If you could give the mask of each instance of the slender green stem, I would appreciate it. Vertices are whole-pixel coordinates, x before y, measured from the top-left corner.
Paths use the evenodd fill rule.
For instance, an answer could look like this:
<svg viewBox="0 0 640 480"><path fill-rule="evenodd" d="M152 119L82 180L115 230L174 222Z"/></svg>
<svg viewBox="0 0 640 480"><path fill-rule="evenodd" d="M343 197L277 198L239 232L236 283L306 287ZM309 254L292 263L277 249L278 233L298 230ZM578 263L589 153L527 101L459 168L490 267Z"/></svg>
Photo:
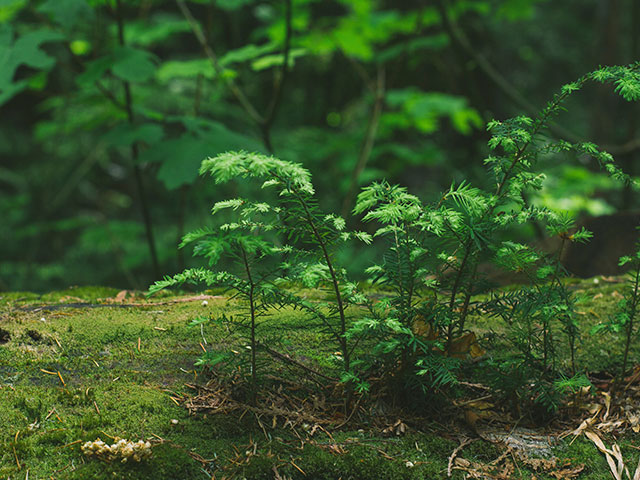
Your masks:
<svg viewBox="0 0 640 480"><path fill-rule="evenodd" d="M325 241L322 235L321 235L310 211L307 203L300 192L295 187L291 187L291 192L304 211L304 220L310 227L316 242L320 248L328 268L337 302L340 324L339 332L336 336L339 343L343 357L343 363L345 371L350 371L350 352L347 345L346 335L346 318L344 304L340 290L338 278L336 273ZM286 185L288 182L286 179L274 172L271 172L274 178Z"/></svg>
<svg viewBox="0 0 640 480"><path fill-rule="evenodd" d="M562 93L556 97L552 103L545 109L537 120L531 132L530 139L520 146L514 155L509 167L505 170L504 175L497 185L495 195L497 199L491 207L487 208L480 218L482 220L492 215L499 203L499 200L503 198L505 194L505 188L512 176L516 168L522 161L525 157L526 151L533 142L534 137L546 123L550 116L568 95L568 93ZM457 296L462 283L463 277L466 270L468 261L477 256L471 255L473 248L473 240L470 235L466 241L464 247L464 256L456 275L451 294L449 304L451 311L455 305ZM447 349L451 343L454 324L450 323L447 335ZM477 258L472 269L473 274L470 280L472 281L477 271ZM463 310L464 318L461 314L461 319L466 318L466 310L463 305ZM468 305L468 300L464 302Z"/></svg>
<svg viewBox="0 0 640 480"><path fill-rule="evenodd" d="M257 346L256 341L256 318L255 295L255 284L253 280L250 266L245 249L241 247L242 258L249 283L249 293L248 291L250 314L250 335L251 357L251 373L252 395L252 403L255 404L257 391L257 375L256 350Z"/></svg>
<svg viewBox="0 0 640 480"><path fill-rule="evenodd" d="M400 306L403 323L410 328L412 319L410 318L411 304L411 291L410 286L411 278L407 279L406 286L402 270L401 247L400 241L398 235L397 225L394 225L394 236L395 248L397 259L397 268L399 295L401 302ZM402 349L400 361L400 371L399 380L402 380L408 367L408 345L405 345ZM409 248L408 237L407 238L406 248L407 252L407 265L411 265L408 249ZM406 222L403 227L406 234Z"/></svg>
<svg viewBox="0 0 640 480"><path fill-rule="evenodd" d="M410 310L412 306L414 292L415 290L415 275L414 262L411 261L411 245L409 228L410 228L406 221L404 223L404 228L406 251L409 278L407 290L407 309Z"/></svg>
<svg viewBox="0 0 640 480"><path fill-rule="evenodd" d="M473 287L472 283L477 273L478 263L476 260L473 264L473 268L470 277L470 281L464 298L463 305L458 324L458 334L462 335L465 326L466 320L468 313L470 302L473 291Z"/></svg>
<svg viewBox="0 0 640 480"><path fill-rule="evenodd" d="M470 236L465 245L464 250L465 252L459 269L458 269L452 290L449 303L449 310L452 312L455 305L457 296L463 277L469 257L471 253L472 239ZM453 331L455 326L453 319L451 319L447 329L446 350L448 351L452 342Z"/></svg>
<svg viewBox="0 0 640 480"><path fill-rule="evenodd" d="M155 243L152 220L142 177L142 172L138 164L139 150L137 142L132 142L131 149L134 177L146 234L149 251L152 262L154 277L157 279L161 277L159 263ZM125 95L125 104L128 120L132 126L135 122L133 110L133 103L130 84L128 81L123 80L123 84ZM122 10L121 0L116 0L116 11L119 45L125 46L124 33L124 16Z"/></svg>
<svg viewBox="0 0 640 480"><path fill-rule="evenodd" d="M305 213L306 220L312 231L317 243L320 247L329 271L333 286L336 298L340 320L340 329L337 337L343 357L343 365L345 372L350 372L350 351L348 347L346 336L346 319L344 306L337 276L324 239L320 233L315 223L312 215L308 207L307 203L299 192L293 191ZM346 390L344 402L345 414L349 412L353 396L353 387L350 381L346 386Z"/></svg>
<svg viewBox="0 0 640 480"><path fill-rule="evenodd" d="M640 292L640 265L637 265L635 273L632 294L632 301L629 310L629 317L626 328L625 351L624 349L623 363L621 375L623 377L626 372L631 340L633 335L634 323Z"/></svg>
<svg viewBox="0 0 640 480"><path fill-rule="evenodd" d="M397 259L396 261L397 267L397 273L398 279L399 297L402 302L401 308L404 308L404 301L405 297L404 292L404 283L402 271L400 247L397 230L397 226L394 224L394 247Z"/></svg>
<svg viewBox="0 0 640 480"><path fill-rule="evenodd" d="M343 356L344 368L347 373L350 369L350 362L349 353L345 336L346 330L346 319L343 301L339 286L339 282L336 274L325 242L323 238L320 234L307 205L303 198L298 193L297 197L304 210L307 222L311 228L315 239L320 247L329 271L336 297L336 301L338 305L338 311L340 319L340 328L339 341Z"/></svg>

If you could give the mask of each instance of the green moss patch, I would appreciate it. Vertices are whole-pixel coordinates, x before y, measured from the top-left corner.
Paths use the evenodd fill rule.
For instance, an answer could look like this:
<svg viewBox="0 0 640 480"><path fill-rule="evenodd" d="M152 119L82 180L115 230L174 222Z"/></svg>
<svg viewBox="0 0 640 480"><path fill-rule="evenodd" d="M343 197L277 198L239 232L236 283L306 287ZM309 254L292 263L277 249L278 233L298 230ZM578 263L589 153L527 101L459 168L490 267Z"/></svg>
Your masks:
<svg viewBox="0 0 640 480"><path fill-rule="evenodd" d="M207 373L193 366L203 347L243 349L242 336L222 325L193 328L187 325L196 315L242 315L242 304L224 299L169 303L179 297L175 295L154 299L154 304L125 307L47 309L45 298L58 304L69 291L43 296L4 294L0 322L5 341L0 344L0 478L24 478L28 470L30 478L111 479L191 479L219 477L259 479L287 478L296 479L446 479L449 457L459 444L460 433L473 438L475 433L447 412L428 411L407 413L433 419L448 418L447 424L411 422L407 435L387 437L375 423L356 431L315 432L311 437L302 426L287 426L263 416L259 423L253 413L222 415L202 413L190 415L181 402L194 393L186 384L207 382ZM261 331L280 351L329 375L339 375L332 344L297 312L284 309L266 318ZM108 442L111 437L151 441L153 456L139 463L107 462L82 455L81 444L100 438ZM561 462L585 466L578 478L599 479L610 477L606 461L590 441L580 437L572 443L567 438L553 448ZM617 284L583 282L577 286L586 294L582 318L584 332L611 313L617 300ZM610 369L618 366L621 344L614 338L583 335L579 353L590 369ZM502 455L502 447L477 439L460 451L457 456L471 463L489 464ZM274 362L267 374L293 382L305 372ZM114 289L73 289L77 297L92 302L118 293ZM628 434L618 440L630 465L637 464L636 435ZM537 472L529 465L519 462L512 478L554 478L547 472ZM485 319L475 318L475 328L481 336L497 327ZM464 471L453 469L453 478L463 479ZM433 403L420 408L438 409L443 407ZM44 308L27 308L36 301ZM634 345L635 359L640 353Z"/></svg>

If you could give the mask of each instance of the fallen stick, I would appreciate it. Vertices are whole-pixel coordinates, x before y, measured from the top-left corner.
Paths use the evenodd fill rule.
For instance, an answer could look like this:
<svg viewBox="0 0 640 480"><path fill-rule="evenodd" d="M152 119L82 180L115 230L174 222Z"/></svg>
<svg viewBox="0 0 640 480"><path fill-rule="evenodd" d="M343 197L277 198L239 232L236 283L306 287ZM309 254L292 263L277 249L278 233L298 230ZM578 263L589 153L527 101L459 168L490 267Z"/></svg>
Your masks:
<svg viewBox="0 0 640 480"><path fill-rule="evenodd" d="M447 475L450 478L452 475L452 470L454 461L458 453L467 445L473 441L472 439L468 438L463 438L460 442L459 446L454 449L448 460Z"/></svg>

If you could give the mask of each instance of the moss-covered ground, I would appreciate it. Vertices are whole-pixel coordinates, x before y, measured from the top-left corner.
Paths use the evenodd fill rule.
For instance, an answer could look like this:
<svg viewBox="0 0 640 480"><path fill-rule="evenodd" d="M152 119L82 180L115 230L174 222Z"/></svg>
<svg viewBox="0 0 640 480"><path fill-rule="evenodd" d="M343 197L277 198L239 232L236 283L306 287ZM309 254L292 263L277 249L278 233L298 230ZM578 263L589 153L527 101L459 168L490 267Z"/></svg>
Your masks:
<svg viewBox="0 0 640 480"><path fill-rule="evenodd" d="M168 296L152 299L156 304L143 304L142 296L123 300L136 306L103 303L118 294L115 289L82 287L43 295L22 292L0 293L0 478L149 479L245 478L250 479L296 478L319 479L447 479L448 458L460 442L457 433L434 411L425 416L434 419L400 436L387 437L377 428L345 427L307 438L280 423L263 425L252 414L189 414L181 400L194 393L186 384L207 382L206 374L193 366L204 347L244 348L237 335L224 327L189 328L188 321L200 315L242 315L242 305L224 297L209 297L205 306L201 299L170 303L181 298ZM591 371L611 371L619 366L622 340L614 336L589 336L589 328L609 315L619 298L620 284L602 281L577 284L587 300L581 307L584 333L578 350L579 362ZM283 310L269 316L263 334L296 359L331 375L337 373L334 358L335 346L302 319L297 312ZM554 447L553 454L562 462L585 466L577 478L598 480L612 478L605 459L588 439L567 437ZM152 441L152 457L139 463L106 462L82 455L82 442L115 438ZM501 449L478 438L459 453L466 461L487 464L501 455ZM637 463L639 435L630 433L617 440L630 466ZM514 459L516 467L511 478L556 478ZM476 318L476 327L481 334L494 327L488 319ZM640 359L640 349L634 344L632 359ZM306 375L287 368L281 375ZM464 472L453 470L453 478L463 479ZM98 308L84 304L102 303Z"/></svg>

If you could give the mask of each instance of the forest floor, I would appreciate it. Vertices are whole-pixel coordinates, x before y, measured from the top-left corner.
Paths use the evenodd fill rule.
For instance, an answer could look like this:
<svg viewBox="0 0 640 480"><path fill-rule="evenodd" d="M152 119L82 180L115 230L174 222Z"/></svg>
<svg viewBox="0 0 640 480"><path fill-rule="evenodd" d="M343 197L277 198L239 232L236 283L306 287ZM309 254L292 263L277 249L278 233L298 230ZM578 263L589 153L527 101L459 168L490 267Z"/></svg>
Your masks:
<svg viewBox="0 0 640 480"><path fill-rule="evenodd" d="M605 455L597 448L609 448L613 469L622 461L632 479L640 454L640 396L636 378L632 376L620 401L609 401L607 373L619 368L623 340L614 336L589 336L589 329L608 315L620 297L621 284L615 279L599 278L574 284L588 299L581 307L584 325L577 361L586 367L597 389L565 408L555 418L535 426L511 418L481 385L468 384L462 395L407 412L373 399L359 405L360 413L346 420L332 398L339 398L339 392L315 384L312 370L336 377L335 347L291 310L281 310L266 318L262 333L274 350L260 358L273 360L263 370L264 389L255 408L237 400L243 397L243 384L228 378L223 381L193 365L203 350L223 349L241 352L244 346L237 334L223 326L189 327L188 322L198 316L241 315L241 304L214 293L157 296L146 300L142 294L97 287L82 287L42 295L24 292L0 293L0 479L54 478L85 479L206 479L210 478L285 479L442 479L451 478L598 479L615 478ZM85 456L81 445L99 438L107 443L144 440L151 444L151 455L140 462ZM492 321L480 318L471 326L480 338L491 330ZM635 342L631 358L640 360L640 348Z"/></svg>

